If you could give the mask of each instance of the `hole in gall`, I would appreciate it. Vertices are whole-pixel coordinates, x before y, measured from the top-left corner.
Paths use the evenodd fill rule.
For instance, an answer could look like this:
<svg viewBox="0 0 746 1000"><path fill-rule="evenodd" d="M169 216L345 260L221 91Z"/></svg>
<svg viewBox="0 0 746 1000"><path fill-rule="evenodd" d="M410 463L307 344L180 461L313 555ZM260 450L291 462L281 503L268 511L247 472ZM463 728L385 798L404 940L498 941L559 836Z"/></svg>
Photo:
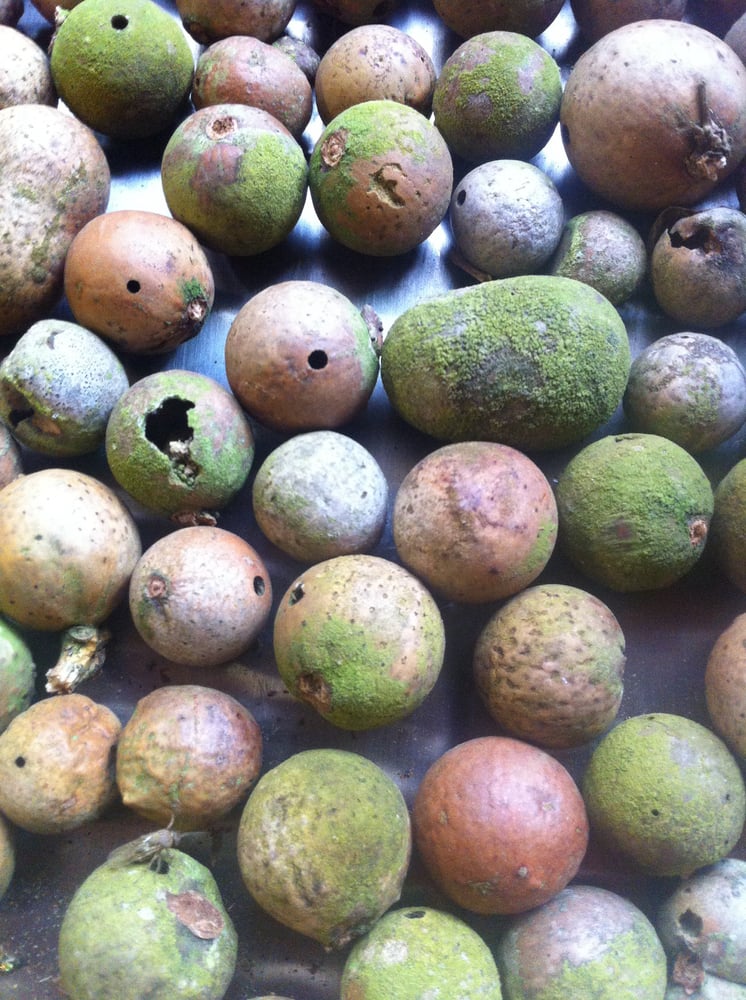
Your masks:
<svg viewBox="0 0 746 1000"><path fill-rule="evenodd" d="M263 596L265 592L266 587L264 579L260 576L256 576L253 581L253 585L255 593L259 596Z"/></svg>
<svg viewBox="0 0 746 1000"><path fill-rule="evenodd" d="M311 368L315 370L322 370L328 363L328 357L325 351L319 350L313 350L308 357L308 363Z"/></svg>
<svg viewBox="0 0 746 1000"><path fill-rule="evenodd" d="M117 15L113 15L110 22L112 27L116 30L124 30L128 25L128 17L122 13Z"/></svg>
<svg viewBox="0 0 746 1000"><path fill-rule="evenodd" d="M195 403L176 397L170 397L163 400L156 409L147 414L145 422L145 435L148 440L162 451L168 453L173 440L191 441L193 437L193 431L189 426L187 417L188 411L194 408Z"/></svg>
<svg viewBox="0 0 746 1000"><path fill-rule="evenodd" d="M141 287L140 283L135 279L130 279L126 284L127 291L133 294L139 293Z"/></svg>

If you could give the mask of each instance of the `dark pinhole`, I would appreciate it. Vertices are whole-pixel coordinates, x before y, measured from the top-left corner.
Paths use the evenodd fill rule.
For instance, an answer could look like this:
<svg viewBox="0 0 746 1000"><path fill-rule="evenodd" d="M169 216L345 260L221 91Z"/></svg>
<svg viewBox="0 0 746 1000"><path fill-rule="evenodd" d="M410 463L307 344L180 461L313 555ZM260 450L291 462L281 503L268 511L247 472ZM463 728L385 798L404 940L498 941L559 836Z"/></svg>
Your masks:
<svg viewBox="0 0 746 1000"><path fill-rule="evenodd" d="M15 427L26 419L31 419L34 415L34 411L32 408L12 409L9 414L9 419L12 426Z"/></svg>
<svg viewBox="0 0 746 1000"><path fill-rule="evenodd" d="M122 14L113 15L110 22L112 27L116 30L124 30L128 25L128 19L126 15Z"/></svg>
<svg viewBox="0 0 746 1000"><path fill-rule="evenodd" d="M263 596L265 592L266 587L264 579L260 576L256 576L253 581L253 585L255 593L259 596Z"/></svg>
<svg viewBox="0 0 746 1000"><path fill-rule="evenodd" d="M425 917L425 911L420 909L407 912L405 915L408 919L419 919Z"/></svg>
<svg viewBox="0 0 746 1000"><path fill-rule="evenodd" d="M130 279L126 285L127 291L133 294L139 293L141 287L140 283L135 279Z"/></svg>
<svg viewBox="0 0 746 1000"><path fill-rule="evenodd" d="M26 759L22 756L18 756L15 760L15 765L20 768L24 767L26 763Z"/></svg>
<svg viewBox="0 0 746 1000"><path fill-rule="evenodd" d="M703 926L702 918L691 910L689 909L682 913L678 919L678 923L684 932L696 936L701 934Z"/></svg>
<svg viewBox="0 0 746 1000"><path fill-rule="evenodd" d="M319 350L314 350L309 354L308 359L309 366L315 370L320 370L326 367L328 360L326 352Z"/></svg>
<svg viewBox="0 0 746 1000"><path fill-rule="evenodd" d="M147 414L145 422L145 435L148 440L166 454L175 440L186 441L191 441L193 437L193 432L188 423L187 417L188 411L194 408L195 403L176 397L170 397L163 400L159 407Z"/></svg>
<svg viewBox="0 0 746 1000"><path fill-rule="evenodd" d="M294 587L289 597L289 604L293 605L297 603L302 599L304 595L304 591L303 584L299 583L296 587Z"/></svg>
<svg viewBox="0 0 746 1000"><path fill-rule="evenodd" d="M652 809L651 810L651 815L655 817L659 816L660 814L658 809L654 808Z"/></svg>
<svg viewBox="0 0 746 1000"><path fill-rule="evenodd" d="M458 193L456 197L456 201L459 206L463 205L465 201L466 197L466 191L462 189Z"/></svg>

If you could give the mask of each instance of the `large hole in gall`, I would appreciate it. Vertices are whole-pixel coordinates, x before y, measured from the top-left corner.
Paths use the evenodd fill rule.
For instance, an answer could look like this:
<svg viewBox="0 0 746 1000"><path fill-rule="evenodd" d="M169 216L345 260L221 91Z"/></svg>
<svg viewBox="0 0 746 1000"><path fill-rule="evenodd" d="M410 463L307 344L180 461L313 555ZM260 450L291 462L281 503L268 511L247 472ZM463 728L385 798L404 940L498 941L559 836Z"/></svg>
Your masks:
<svg viewBox="0 0 746 1000"><path fill-rule="evenodd" d="M157 408L146 415L145 426L145 435L148 440L166 454L170 454L173 441L190 442L193 437L193 429L188 425L187 413L195 407L193 402L176 397L170 397L163 400Z"/></svg>

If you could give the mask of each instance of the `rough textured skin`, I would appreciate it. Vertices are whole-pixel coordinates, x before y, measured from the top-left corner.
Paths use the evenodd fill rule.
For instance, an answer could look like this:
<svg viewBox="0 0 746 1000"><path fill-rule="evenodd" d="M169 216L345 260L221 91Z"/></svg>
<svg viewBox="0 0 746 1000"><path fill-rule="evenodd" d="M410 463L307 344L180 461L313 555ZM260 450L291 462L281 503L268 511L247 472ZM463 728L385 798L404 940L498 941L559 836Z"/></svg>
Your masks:
<svg viewBox="0 0 746 1000"><path fill-rule="evenodd" d="M111 488L89 475L62 468L47 468L20 477L0 491L0 535L4 540L0 553L0 611L22 626L45 631L59 631L75 625L97 625L104 621L125 596L131 572L141 553L141 544L137 526L131 514Z"/></svg>
<svg viewBox="0 0 746 1000"><path fill-rule="evenodd" d="M110 709L77 692L65 695L43 698L15 717L0 735L0 811L13 823L22 829L41 834L57 834L76 829L98 817L112 801L115 793L113 766L113 752L121 730L119 719Z"/></svg>
<svg viewBox="0 0 746 1000"><path fill-rule="evenodd" d="M291 18L296 7L296 0L267 0L263 3L252 0L238 4L233 0L176 0L176 7L186 31L200 44L208 45L220 39L236 35L253 36L265 42L271 42L281 35Z"/></svg>
<svg viewBox="0 0 746 1000"><path fill-rule="evenodd" d="M452 152L469 162L479 163L502 158L530 159L543 148L557 125L562 89L559 66L551 55L531 38L517 32L493 31L473 36L461 44L447 59L438 77L433 96L434 121Z"/></svg>
<svg viewBox="0 0 746 1000"><path fill-rule="evenodd" d="M105 863L94 870L78 888L63 916L59 938L60 986L71 1000L197 1000L221 1000L234 974L237 951L237 935L210 870L187 854L171 848L165 852L160 870L145 863L120 867Z"/></svg>
<svg viewBox="0 0 746 1000"><path fill-rule="evenodd" d="M493 442L477 441L448 444L428 454L409 471L398 488L392 514L393 536L398 555L408 568L449 600L471 603L496 601L512 595L530 584L543 570L552 554L557 536L557 508L550 483L535 463L516 449Z"/></svg>
<svg viewBox="0 0 746 1000"><path fill-rule="evenodd" d="M562 1000L585 997L595 1000L663 1000L667 977L666 956L649 919L630 901L603 888L574 884L537 909L514 920L498 943L496 954L506 996L511 1000Z"/></svg>
<svg viewBox="0 0 746 1000"><path fill-rule="evenodd" d="M739 766L722 741L706 727L686 718L660 712L626 718L604 736L592 754L581 784L592 831L612 850L633 861L641 870L656 876L686 876L727 856L739 839L746 819L746 792Z"/></svg>
<svg viewBox="0 0 746 1000"><path fill-rule="evenodd" d="M616 717L622 697L625 661L625 640L621 627L610 609L593 594L562 584L546 584L529 588L498 609L484 626L475 645L473 667L478 692L494 719L510 734L546 747L564 748L586 744L608 729Z"/></svg>
<svg viewBox="0 0 746 1000"><path fill-rule="evenodd" d="M705 669L704 684L707 709L714 729L726 742L739 758L746 761L746 614L737 616L717 638L710 652ZM739 562L739 568L743 569L743 562ZM734 558L738 558L738 554L734 552Z"/></svg>
<svg viewBox="0 0 746 1000"><path fill-rule="evenodd" d="M293 432L337 428L347 423L365 408L378 380L381 329L376 316L369 321L360 309L339 291L321 282L297 280L269 285L252 296L237 312L228 331L225 344L225 367L229 385L246 411L262 423L276 430Z"/></svg>
<svg viewBox="0 0 746 1000"><path fill-rule="evenodd" d="M224 507L245 483L255 455L253 432L237 400L216 381L202 374L185 370L166 370L146 376L134 383L119 399L113 409L107 427L105 442L107 459L114 478L128 493L149 510L167 516L204 512Z"/></svg>
<svg viewBox="0 0 746 1000"><path fill-rule="evenodd" d="M217 41L204 50L198 58L192 90L192 98L195 108L227 103L243 103L264 109L278 120L299 140L310 119L313 105L313 90L305 74L291 58L275 46L249 35L236 35Z"/></svg>
<svg viewBox="0 0 746 1000"><path fill-rule="evenodd" d="M111 177L107 159L94 133L74 117L56 108L44 105L24 104L0 110L0 217L0 335L16 335L46 316L62 295L65 256L75 235L91 219L104 211L108 202Z"/></svg>
<svg viewBox="0 0 746 1000"><path fill-rule="evenodd" d="M250 256L264 252L282 242L290 233L301 215L307 193L308 169L303 149L283 124L263 109L241 104L222 104L198 109L177 126L165 147L161 167L162 186L168 207L174 217L188 227L203 244L227 255Z"/></svg>
<svg viewBox="0 0 746 1000"><path fill-rule="evenodd" d="M412 815L415 844L424 863L437 885L458 905L480 914L514 914L542 905L562 889L575 877L587 848L588 825L582 797L569 772L550 754L525 742L502 736L475 737L448 750L429 767L416 793Z"/></svg>
<svg viewBox="0 0 746 1000"><path fill-rule="evenodd" d="M445 216L450 200L453 178L453 166L450 153L444 139L428 118L409 106L391 100L377 99L348 107L329 123L315 144L309 163L309 186L315 210L322 224L333 238L354 251L375 256L393 256L412 250L430 236Z"/></svg>
<svg viewBox="0 0 746 1000"><path fill-rule="evenodd" d="M716 207L691 214L688 212L665 228L655 243L650 257L649 274L656 301L666 314L681 324L697 329L721 327L735 320L746 308L746 217L736 208Z"/></svg>
<svg viewBox="0 0 746 1000"><path fill-rule="evenodd" d="M211 310L215 293L213 273L207 256L191 232L175 219L154 212L127 209L105 213L90 221L73 240L65 262L64 285L67 301L77 321L125 352L149 355L167 353L199 333Z"/></svg>
<svg viewBox="0 0 746 1000"><path fill-rule="evenodd" d="M149 646L173 662L208 668L223 663L246 652L257 637L270 614L272 602L272 588L268 571L258 553L239 535L214 525L188 526L160 537L142 555L132 573L129 590L129 606L134 625Z"/></svg>
<svg viewBox="0 0 746 1000"><path fill-rule="evenodd" d="M18 441L32 450L49 456L66 457L91 453L103 443L108 419L114 404L130 385L123 364L105 342L83 325L57 319L46 319L33 324L19 339L0 364L0 418L11 430Z"/></svg>
<svg viewBox="0 0 746 1000"><path fill-rule="evenodd" d="M630 367L630 348L626 329L616 309L589 286L565 277L527 275L490 281L443 294L406 309L389 328L381 353L381 374L385 390L397 413L416 428L441 440L494 440L523 450L560 448L583 438L608 420L621 400Z"/></svg>
<svg viewBox="0 0 746 1000"><path fill-rule="evenodd" d="M39 44L21 31L6 25L0 20L0 109L17 104L43 104L53 106L57 101L57 95L52 80L48 56Z"/></svg>
<svg viewBox="0 0 746 1000"><path fill-rule="evenodd" d="M172 824L175 830L202 830L210 828L243 801L260 773L262 761L262 733L251 711L227 693L199 685L177 684L155 689L137 702L121 733L117 749L116 782L125 805L162 827Z"/></svg>
<svg viewBox="0 0 746 1000"><path fill-rule="evenodd" d="M354 944L344 965L340 989L340 1000L414 1000L431 996L467 1000L501 1000L500 980L495 961L487 944L471 927L454 915L428 907L409 907L388 911L364 937Z"/></svg>
<svg viewBox="0 0 746 1000"><path fill-rule="evenodd" d="M143 138L154 135L172 125L180 108L188 96L194 72L194 58L185 34L177 19L152 0L88 0L58 18L50 59L53 80L60 97L79 119L98 132L122 139Z"/></svg>
<svg viewBox="0 0 746 1000"><path fill-rule="evenodd" d="M559 113L567 159L592 192L625 209L656 212L672 205L690 205L699 201L734 171L746 152L746 68L734 51L723 41L697 25L675 20L651 19L627 24L603 36L577 59L565 85Z"/></svg>
<svg viewBox="0 0 746 1000"><path fill-rule="evenodd" d="M732 583L746 593L746 460L737 461L716 486L714 494L714 510L711 527L711 543L718 565Z"/></svg>
<svg viewBox="0 0 746 1000"><path fill-rule="evenodd" d="M363 730L392 723L408 716L421 704L433 688L442 667L445 648L444 625L437 605L423 584L400 565L377 556L355 554L340 556L311 566L291 584L277 610L274 625L274 649L277 668L290 693L313 706L328 721L347 730Z"/></svg>
<svg viewBox="0 0 746 1000"><path fill-rule="evenodd" d="M632 363L623 401L624 412L632 430L664 436L694 454L716 447L736 433L746 420L746 372L733 348L718 338L697 332L682 332L660 337L637 355Z"/></svg>
<svg viewBox="0 0 746 1000"><path fill-rule="evenodd" d="M634 295L644 280L647 269L647 252L644 241L635 227L623 217L607 210L597 209L578 214L567 221L559 243L549 264L550 273L579 280L589 284L615 305L621 305Z"/></svg>
<svg viewBox="0 0 746 1000"><path fill-rule="evenodd" d="M597 41L600 37L621 26L639 20L655 18L673 20L681 20L686 12L687 0L615 0L614 4L606 0L571 0L571 6L574 17L586 40L590 43Z"/></svg>
<svg viewBox="0 0 746 1000"><path fill-rule="evenodd" d="M540 34L551 24L562 8L563 0L435 0L435 9L442 21L452 30L465 39L477 34L497 30L510 31L534 37Z"/></svg>
<svg viewBox="0 0 746 1000"><path fill-rule="evenodd" d="M560 474L555 492L559 514L558 544L577 568L591 579L619 592L651 590L668 586L691 570L705 549L714 502L711 484L698 462L680 446L656 434L631 434L609 435L587 445L571 459Z"/></svg>
<svg viewBox="0 0 746 1000"><path fill-rule="evenodd" d="M298 752L264 774L255 787L243 811L238 832L238 861L243 879L254 900L281 923L321 943L326 949L341 948L365 932L398 900L409 863L411 847L410 821L406 803L397 785L373 761L353 753L333 748Z"/></svg>
<svg viewBox="0 0 746 1000"><path fill-rule="evenodd" d="M321 58L315 77L315 94L318 112L325 125L349 106L368 100L386 99L409 105L426 116L430 115L434 88L437 75L431 56L415 38L400 29L384 24L369 24L352 28L334 41Z"/></svg>
<svg viewBox="0 0 746 1000"><path fill-rule="evenodd" d="M252 488L252 505L257 524L270 541L298 561L312 563L342 555L366 551L374 547L380 539L385 524L389 491L385 475L373 456L355 440L337 432L321 430L293 436L272 451L257 472Z"/></svg>
<svg viewBox="0 0 746 1000"><path fill-rule="evenodd" d="M467 173L455 187L450 205L449 220L457 249L471 266L486 277L500 278L521 274L536 274L543 268L555 250L562 235L564 223L564 207L562 199L554 183L546 173L532 164L521 160L502 159L480 164Z"/></svg>
<svg viewBox="0 0 746 1000"><path fill-rule="evenodd" d="M705 972L746 986L746 861L738 858L726 858L690 877L675 887L657 912L655 926L664 948L673 962L680 954L683 960L696 962Z"/></svg>
<svg viewBox="0 0 746 1000"><path fill-rule="evenodd" d="M0 734L6 729L12 719L28 708L35 694L36 666L31 652L21 634L4 621L0 619Z"/></svg>

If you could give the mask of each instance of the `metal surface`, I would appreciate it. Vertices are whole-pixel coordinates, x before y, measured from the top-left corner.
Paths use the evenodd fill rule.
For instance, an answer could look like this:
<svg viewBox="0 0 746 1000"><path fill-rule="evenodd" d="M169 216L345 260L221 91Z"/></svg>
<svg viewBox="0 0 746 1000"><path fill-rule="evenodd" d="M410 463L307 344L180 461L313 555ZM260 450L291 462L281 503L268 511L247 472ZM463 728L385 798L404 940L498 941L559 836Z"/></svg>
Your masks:
<svg viewBox="0 0 746 1000"><path fill-rule="evenodd" d="M80 690L110 706L124 723L139 697L163 683L204 683L230 692L250 708L263 730L264 771L299 749L328 746L350 749L370 757L395 779L410 804L424 771L444 750L464 739L498 731L476 696L470 674L473 642L495 606L463 607L440 601L447 637L446 663L434 691L410 719L382 730L353 734L336 729L284 693L271 656L271 619L255 647L236 664L210 670L187 669L168 663L145 647L122 608L110 620L113 637L103 672ZM422 298L471 281L448 260L449 232L445 222L425 245L397 259L367 259L336 245L319 227L309 200L299 225L284 245L256 259L232 260L210 253L217 286L216 306L201 335L160 360L127 359L131 380L160 367L197 369L226 384L223 357L224 339L235 312L262 286L291 278L308 278L332 285L361 307L368 302L378 312L386 331L398 313ZM723 579L707 553L685 580L661 592L623 596L588 584L555 554L539 580L589 588L615 612L627 640L627 669L620 718L649 711L680 713L706 723L703 670L715 638L746 605L746 598ZM51 1000L58 998L56 945L60 919L77 885L118 845L153 829L119 804L96 823L67 835L44 837L18 832L16 876L0 908L0 945L22 963L14 972L0 975L0 999ZM234 855L239 810L216 832L184 839L181 846L211 866L240 937L238 966L226 1000L239 1000L272 991L304 1000L335 1000L345 953L325 953L319 945L285 929L258 910L242 885ZM392 411L379 383L365 413L343 430L366 446L384 468L392 498L405 473L437 444L406 426ZM166 212L158 172L162 143L122 144L104 141L114 174L110 209L134 207ZM220 525L244 535L266 560L276 603L303 566L285 557L262 537L251 515L251 479L220 519ZM592 844L578 879L619 890L652 914L668 882L640 877ZM459 41L438 23L426 0L417 0L389 20L423 42L439 68ZM568 216L595 203L569 171L557 133L534 162L557 180ZM635 353L658 336L674 330L645 293L621 309ZM568 5L540 40L566 71L582 48ZM310 4L300 5L289 29L321 52L345 28L320 16ZM746 451L746 431L700 459L715 483ZM402 900L452 908L429 883L415 856ZM29 638L41 677L56 658L57 637L33 636ZM533 457L552 480L578 448ZM254 471L283 437L255 425L257 448ZM144 547L171 527L137 510ZM102 453L69 463L112 484ZM576 777L580 777L591 747L556 754ZM718 332L746 360L744 324L740 321ZM499 933L502 921L460 914L490 941ZM20 27L44 40L49 29L29 5ZM377 554L396 560L389 519ZM302 140L309 151L322 126L315 116ZM625 427L620 411L595 437ZM26 452L26 471L48 463ZM718 194L712 202L732 201L732 193ZM736 853L746 856L743 839Z"/></svg>

